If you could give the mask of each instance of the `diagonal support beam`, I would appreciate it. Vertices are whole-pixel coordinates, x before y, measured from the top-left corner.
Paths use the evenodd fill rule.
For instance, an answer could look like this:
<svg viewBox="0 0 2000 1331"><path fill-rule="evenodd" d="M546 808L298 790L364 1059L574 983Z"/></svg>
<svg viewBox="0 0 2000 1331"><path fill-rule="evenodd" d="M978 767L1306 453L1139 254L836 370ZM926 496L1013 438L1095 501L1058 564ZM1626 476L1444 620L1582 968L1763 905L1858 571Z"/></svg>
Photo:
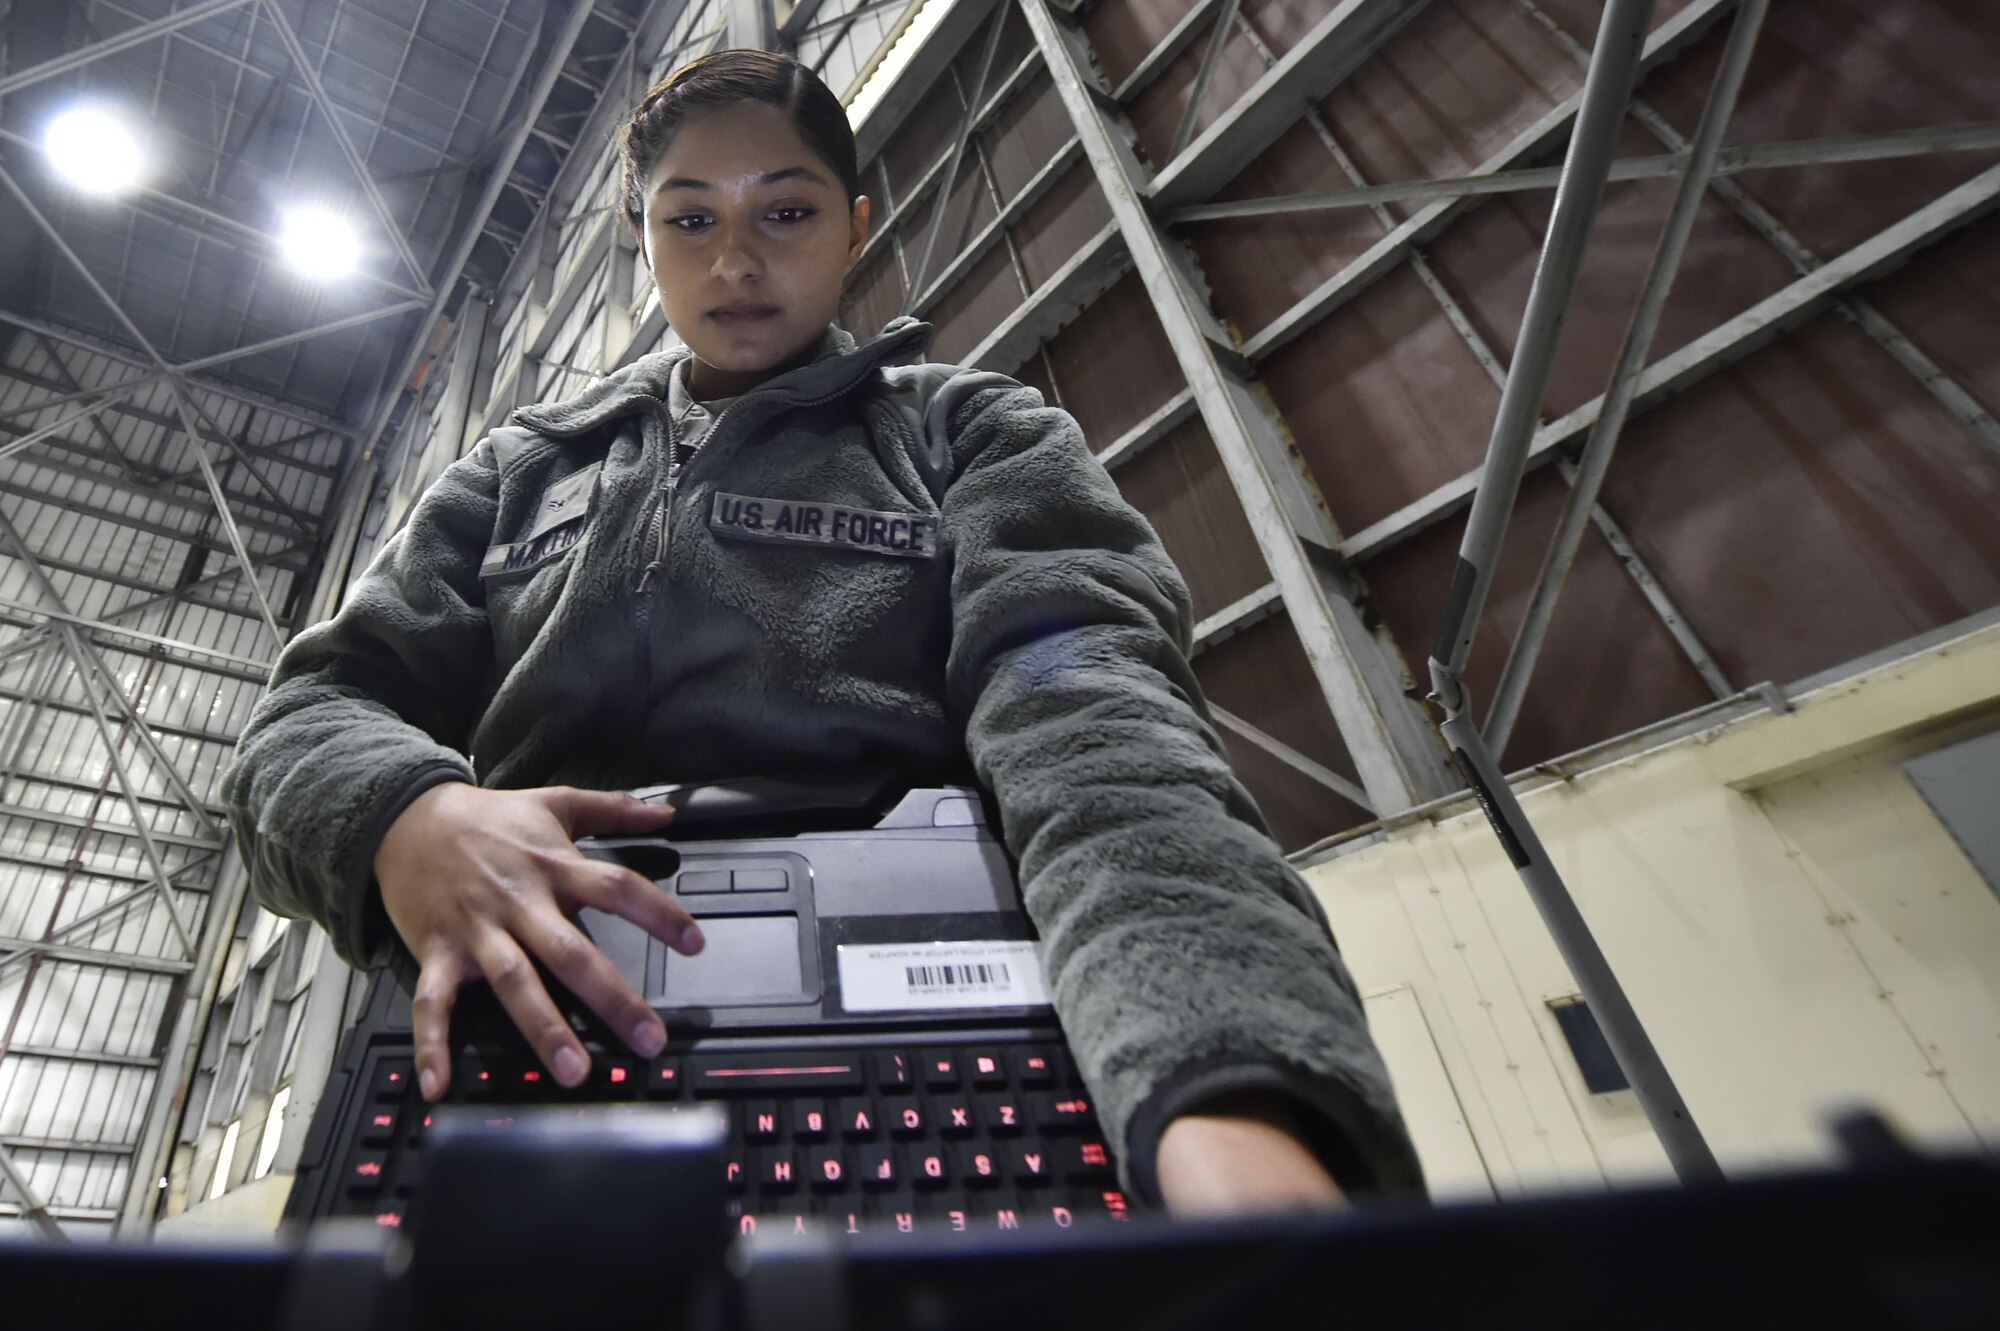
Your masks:
<svg viewBox="0 0 2000 1331"><path fill-rule="evenodd" d="M1129 133L1111 124L1081 33L1056 19L1045 0L1019 0L1024 15L1154 309L1335 720L1359 773L1369 806L1384 817L1422 802L1448 789L1440 747L1430 725L1405 695L1401 665L1366 626L1327 551L1339 537L1330 517L1282 434L1267 393L1238 368L1232 339L1211 312L1185 246L1162 235L1142 203L1144 170L1132 152Z"/></svg>
<svg viewBox="0 0 2000 1331"><path fill-rule="evenodd" d="M81 690L131 814L141 844L142 854L155 878L150 888L156 893L185 956L192 958L197 950L194 937L173 898L173 882L158 846L152 837L136 784L121 752L118 736L111 726L93 689L89 685L89 668L86 662L86 649L72 626L62 625L57 628L58 637L84 684Z"/></svg>
<svg viewBox="0 0 2000 1331"><path fill-rule="evenodd" d="M1217 724L1346 800L1369 812L1373 812L1366 793L1353 783L1235 714L1210 702L1210 711Z"/></svg>
<svg viewBox="0 0 2000 1331"><path fill-rule="evenodd" d="M1245 341L1244 355L1259 361L1290 342L1394 269L1406 256L1444 230L1471 203L1467 199L1438 200L1420 210ZM1716 22L1732 10L1739 0L1691 0L1650 35L1641 56L1641 74L1663 63L1700 38ZM1477 176L1500 171L1534 158L1561 139L1575 121L1583 99L1581 90L1553 108L1469 174ZM1214 192L1164 201L1169 208L1206 201Z"/></svg>
<svg viewBox="0 0 2000 1331"><path fill-rule="evenodd" d="M34 1223L45 1239L67 1243L67 1236L44 1202L32 1188L23 1172L13 1160L4 1146L0 1146L0 1179L10 1186L21 1200L23 1215Z"/></svg>
<svg viewBox="0 0 2000 1331"><path fill-rule="evenodd" d="M2000 167L1993 167L1717 327L1713 331L1651 365L1638 379L1631 409L1635 413L1711 374L1829 308L1843 292L1895 268L1915 252L2000 206ZM1340 552L1356 563L1374 556L1462 508L1478 483L1478 472L1464 474L1343 541ZM1537 430L1528 453L1528 462L1545 461L1554 450L1589 431L1603 410L1602 395Z"/></svg>
<svg viewBox="0 0 2000 1331"><path fill-rule="evenodd" d="M84 655L77 660L85 695L89 696L90 665L94 665L103 685L113 697L153 763L161 771L206 835L219 840L222 833L164 750L147 723L94 646L86 646L77 641L76 629L78 620L17 529L4 513L0 513L0 537L22 563L43 599L49 603L52 622L50 635L53 640L74 643L83 649Z"/></svg>
<svg viewBox="0 0 2000 1331"><path fill-rule="evenodd" d="M355 174L364 193L410 276L420 290L428 295L432 291L426 272L412 250L402 228L389 208L365 162L347 132L318 74L289 20L276 0L260 0L262 12L288 52L310 96ZM578 0L579 7L587 11L591 0Z"/></svg>
<svg viewBox="0 0 2000 1331"><path fill-rule="evenodd" d="M209 0L190 8L169 14L37 65L0 78L0 97L4 95L60 75L99 59L157 39L194 24L243 6L252 0Z"/></svg>
<svg viewBox="0 0 2000 1331"><path fill-rule="evenodd" d="M921 290L950 206L952 192L967 145L976 127L976 111L983 100L999 38L1004 27L1007 11L1004 6L996 6L989 30L972 96L940 182L925 241L907 291L912 298Z"/></svg>
<svg viewBox="0 0 2000 1331"><path fill-rule="evenodd" d="M1144 190L1156 209L1164 210L1208 199L1297 121L1305 105L1321 97L1360 66L1424 8L1428 0L1339 0L1223 115L1161 169Z"/></svg>

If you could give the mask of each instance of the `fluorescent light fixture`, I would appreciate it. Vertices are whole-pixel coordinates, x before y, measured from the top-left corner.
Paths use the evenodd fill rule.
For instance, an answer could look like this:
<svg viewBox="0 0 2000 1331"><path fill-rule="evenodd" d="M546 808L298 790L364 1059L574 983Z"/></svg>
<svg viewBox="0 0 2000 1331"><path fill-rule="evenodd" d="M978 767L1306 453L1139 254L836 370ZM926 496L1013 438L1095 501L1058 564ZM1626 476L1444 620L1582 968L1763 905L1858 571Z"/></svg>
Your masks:
<svg viewBox="0 0 2000 1331"><path fill-rule="evenodd" d="M346 215L317 204L292 207L284 213L279 239L284 258L298 272L316 281L329 281L349 275L359 267L362 249L361 236Z"/></svg>
<svg viewBox="0 0 2000 1331"><path fill-rule="evenodd" d="M147 154L129 118L102 104L85 103L72 106L58 113L45 128L42 144L55 170L65 181L86 194L107 197L127 192L139 184L147 171Z"/></svg>

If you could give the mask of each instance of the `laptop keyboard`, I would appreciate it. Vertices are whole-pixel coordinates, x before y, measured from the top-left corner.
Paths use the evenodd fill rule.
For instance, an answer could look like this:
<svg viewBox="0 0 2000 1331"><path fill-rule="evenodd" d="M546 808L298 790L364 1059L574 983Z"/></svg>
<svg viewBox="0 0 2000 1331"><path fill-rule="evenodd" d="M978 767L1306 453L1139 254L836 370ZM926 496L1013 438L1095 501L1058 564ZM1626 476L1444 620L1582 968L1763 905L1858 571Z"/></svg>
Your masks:
<svg viewBox="0 0 2000 1331"><path fill-rule="evenodd" d="M592 1072L583 1086L567 1091L537 1064L503 1055L460 1055L448 1102L484 1110L489 1126L505 1129L516 1106L570 1105L580 1114L633 1112L635 1106L718 1102L728 1117L724 1163L728 1223L736 1233L789 1232L989 1233L1028 1228L1061 1232L1092 1221L1126 1219L1133 1206L1116 1182L1111 1152L1076 1070L1060 1039L925 1043L790 1045L781 1052L752 1049L674 1051L648 1061L592 1049ZM406 1226L421 1205L428 1111L416 1089L412 1056L390 1045L370 1051L364 1087L331 1158L343 1170L332 1213L371 1216L382 1226Z"/></svg>

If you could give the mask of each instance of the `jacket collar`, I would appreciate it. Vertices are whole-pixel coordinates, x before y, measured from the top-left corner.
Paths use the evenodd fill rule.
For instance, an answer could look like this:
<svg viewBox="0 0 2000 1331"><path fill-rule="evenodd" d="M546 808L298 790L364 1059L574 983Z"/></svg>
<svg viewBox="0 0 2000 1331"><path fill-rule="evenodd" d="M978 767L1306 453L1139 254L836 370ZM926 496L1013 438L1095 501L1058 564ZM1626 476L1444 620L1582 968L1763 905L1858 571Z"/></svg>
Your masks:
<svg viewBox="0 0 2000 1331"><path fill-rule="evenodd" d="M796 404L845 392L882 365L919 355L928 347L933 326L909 315L898 315L864 345L836 323L829 323L820 335L809 361L744 392L743 399L768 397ZM569 437L584 434L618 418L640 413L668 399L676 366L693 354L686 345L643 356L568 400L516 408L510 419L548 437Z"/></svg>

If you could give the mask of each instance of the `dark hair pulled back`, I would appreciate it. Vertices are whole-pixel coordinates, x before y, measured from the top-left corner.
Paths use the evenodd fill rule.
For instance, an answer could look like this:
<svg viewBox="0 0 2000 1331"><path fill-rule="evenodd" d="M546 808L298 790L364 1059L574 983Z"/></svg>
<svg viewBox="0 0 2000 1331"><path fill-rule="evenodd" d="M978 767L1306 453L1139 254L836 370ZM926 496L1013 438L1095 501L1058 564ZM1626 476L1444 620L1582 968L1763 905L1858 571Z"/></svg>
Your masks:
<svg viewBox="0 0 2000 1331"><path fill-rule="evenodd" d="M622 166L620 204L625 219L638 235L644 232L646 183L663 152L688 115L745 101L760 101L780 108L791 118L805 144L835 172L851 205L861 192L854 137L843 105L817 74L793 58L754 48L730 48L706 54L675 69L649 91L618 130L617 143Z"/></svg>

